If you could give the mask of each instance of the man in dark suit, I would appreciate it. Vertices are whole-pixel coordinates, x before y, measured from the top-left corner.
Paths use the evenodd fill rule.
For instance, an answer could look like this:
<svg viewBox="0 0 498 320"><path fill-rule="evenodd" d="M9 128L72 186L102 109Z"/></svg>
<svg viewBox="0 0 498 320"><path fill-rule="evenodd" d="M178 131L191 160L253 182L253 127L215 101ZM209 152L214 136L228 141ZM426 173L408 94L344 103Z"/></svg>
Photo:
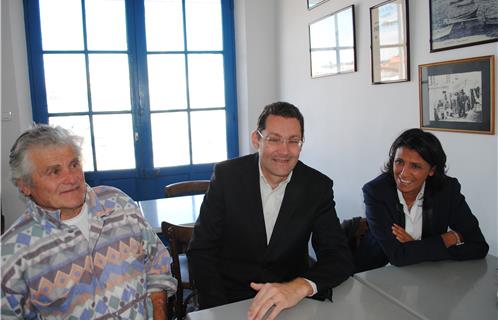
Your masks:
<svg viewBox="0 0 498 320"><path fill-rule="evenodd" d="M304 120L299 110L290 103L278 102L266 106L258 120L258 128L252 134L252 142L258 153L222 162L216 165L208 192L205 196L190 245L188 255L195 283L199 293L200 308L207 308L254 297L253 302L248 312L248 319L260 319L272 308L268 319L274 319L281 310L293 306L306 297L320 299L331 298L332 288L347 279L352 271L351 255L334 208L332 182L329 178L299 161L304 135ZM311 236L317 260L310 268L308 256L308 242Z"/></svg>

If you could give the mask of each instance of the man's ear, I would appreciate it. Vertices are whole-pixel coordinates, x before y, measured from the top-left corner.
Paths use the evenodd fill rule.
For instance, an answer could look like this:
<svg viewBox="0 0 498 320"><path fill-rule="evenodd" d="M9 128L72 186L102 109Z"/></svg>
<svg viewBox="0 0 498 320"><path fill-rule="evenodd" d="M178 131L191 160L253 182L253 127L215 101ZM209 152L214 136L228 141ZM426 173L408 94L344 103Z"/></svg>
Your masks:
<svg viewBox="0 0 498 320"><path fill-rule="evenodd" d="M17 182L17 185L21 193L26 196L30 196L31 194L31 189L30 185L26 183L23 179L19 179Z"/></svg>
<svg viewBox="0 0 498 320"><path fill-rule="evenodd" d="M254 130L251 135L251 139L253 147L257 150L259 149L259 136L256 130Z"/></svg>

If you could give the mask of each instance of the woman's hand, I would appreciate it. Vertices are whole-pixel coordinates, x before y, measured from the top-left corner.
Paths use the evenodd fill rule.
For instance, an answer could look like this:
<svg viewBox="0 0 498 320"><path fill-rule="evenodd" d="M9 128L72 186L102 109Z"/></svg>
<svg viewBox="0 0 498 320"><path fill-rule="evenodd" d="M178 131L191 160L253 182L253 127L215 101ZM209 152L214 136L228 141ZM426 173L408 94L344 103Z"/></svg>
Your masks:
<svg viewBox="0 0 498 320"><path fill-rule="evenodd" d="M462 242L462 235L453 230L442 234L441 237L443 241L446 248L456 245Z"/></svg>
<svg viewBox="0 0 498 320"><path fill-rule="evenodd" d="M392 232L398 241L402 243L413 241L415 240L405 231L405 229L400 226L396 224L393 224L392 228Z"/></svg>

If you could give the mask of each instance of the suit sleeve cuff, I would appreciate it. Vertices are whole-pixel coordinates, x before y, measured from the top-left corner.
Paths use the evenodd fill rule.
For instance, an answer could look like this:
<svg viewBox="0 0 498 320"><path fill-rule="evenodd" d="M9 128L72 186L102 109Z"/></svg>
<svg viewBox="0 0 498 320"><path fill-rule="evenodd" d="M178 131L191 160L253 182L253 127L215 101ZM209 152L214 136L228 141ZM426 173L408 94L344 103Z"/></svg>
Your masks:
<svg viewBox="0 0 498 320"><path fill-rule="evenodd" d="M304 280L305 280L309 283L312 288L313 292L309 295L307 296L309 297L314 296L318 291L317 292L317 287L315 283L312 281L308 279L304 278Z"/></svg>

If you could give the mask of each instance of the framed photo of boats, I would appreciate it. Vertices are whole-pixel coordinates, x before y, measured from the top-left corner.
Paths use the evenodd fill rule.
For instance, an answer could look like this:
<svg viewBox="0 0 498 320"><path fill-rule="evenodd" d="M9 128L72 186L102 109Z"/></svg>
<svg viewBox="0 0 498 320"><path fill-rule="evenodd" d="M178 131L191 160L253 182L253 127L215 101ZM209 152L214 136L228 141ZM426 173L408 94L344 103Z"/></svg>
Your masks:
<svg viewBox="0 0 498 320"><path fill-rule="evenodd" d="M498 0L429 0L430 12L430 51L433 52L498 41Z"/></svg>
<svg viewBox="0 0 498 320"><path fill-rule="evenodd" d="M309 24L310 61L311 73L311 77L314 78L338 74L356 72L355 32L354 11L354 4L347 7L335 12Z"/></svg>
<svg viewBox="0 0 498 320"><path fill-rule="evenodd" d="M495 57L494 55L419 65L419 95L420 117L420 127L424 129L444 131L467 132L471 133L494 134L495 130L495 101L494 90L495 86L494 71Z"/></svg>
<svg viewBox="0 0 498 320"><path fill-rule="evenodd" d="M408 0L389 0L370 8L371 49L372 84L377 84L410 81L409 54L408 7Z"/></svg>

